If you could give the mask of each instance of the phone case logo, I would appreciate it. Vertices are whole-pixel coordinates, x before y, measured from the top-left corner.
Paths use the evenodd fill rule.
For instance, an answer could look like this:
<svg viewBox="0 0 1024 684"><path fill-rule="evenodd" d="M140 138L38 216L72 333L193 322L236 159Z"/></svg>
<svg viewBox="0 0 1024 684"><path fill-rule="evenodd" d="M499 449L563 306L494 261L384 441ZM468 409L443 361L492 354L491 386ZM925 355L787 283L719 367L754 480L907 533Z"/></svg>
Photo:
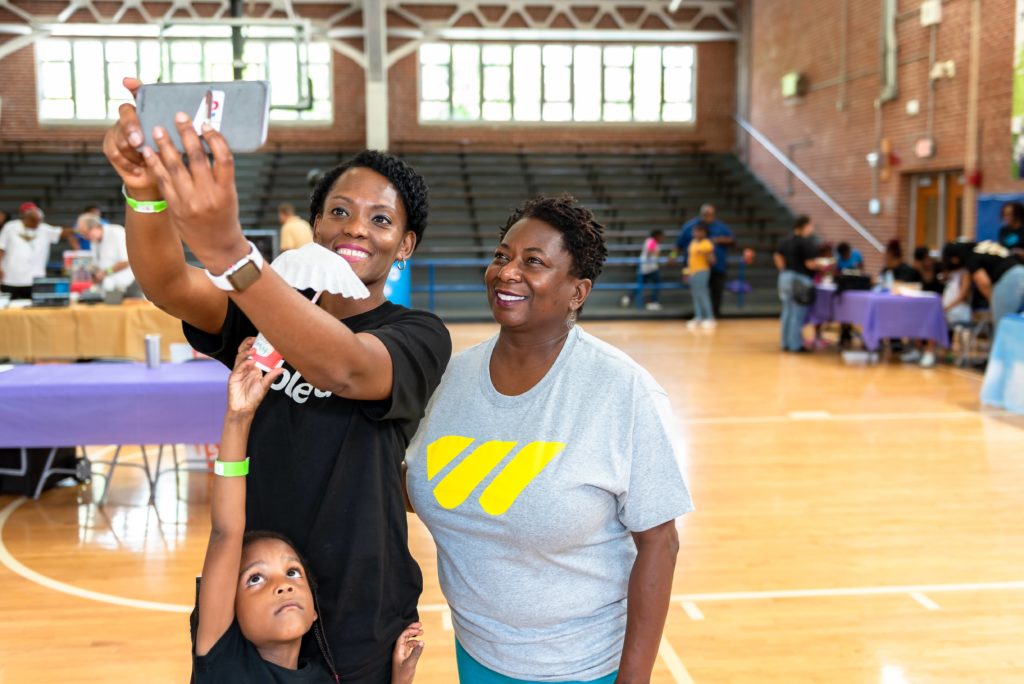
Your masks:
<svg viewBox="0 0 1024 684"><path fill-rule="evenodd" d="M484 511L493 516L501 516L512 506L520 495L567 445L560 442L529 442L517 453L493 479L480 495L479 502ZM434 496L441 506L450 510L459 507L484 480L520 443L510 441L487 441L480 444L445 475L434 488ZM448 465L464 452L475 440L469 437L453 435L440 438L427 446L427 480L432 480Z"/></svg>
<svg viewBox="0 0 1024 684"><path fill-rule="evenodd" d="M197 134L201 135L202 131L202 127L204 123L209 123L212 128L219 132L221 128L225 103L225 91L219 90L208 90L200 102L196 114L193 119L193 127Z"/></svg>

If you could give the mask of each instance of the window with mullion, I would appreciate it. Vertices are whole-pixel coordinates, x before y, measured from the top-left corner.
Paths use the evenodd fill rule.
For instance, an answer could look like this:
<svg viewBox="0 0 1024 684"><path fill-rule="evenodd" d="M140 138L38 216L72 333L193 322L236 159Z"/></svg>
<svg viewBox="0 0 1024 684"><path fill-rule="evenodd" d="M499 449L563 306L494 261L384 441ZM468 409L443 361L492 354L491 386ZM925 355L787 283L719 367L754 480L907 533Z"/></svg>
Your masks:
<svg viewBox="0 0 1024 684"><path fill-rule="evenodd" d="M621 45L498 44L436 43L420 47L420 119L424 121L610 122L692 122L694 118L694 74L695 52L693 46Z"/></svg>

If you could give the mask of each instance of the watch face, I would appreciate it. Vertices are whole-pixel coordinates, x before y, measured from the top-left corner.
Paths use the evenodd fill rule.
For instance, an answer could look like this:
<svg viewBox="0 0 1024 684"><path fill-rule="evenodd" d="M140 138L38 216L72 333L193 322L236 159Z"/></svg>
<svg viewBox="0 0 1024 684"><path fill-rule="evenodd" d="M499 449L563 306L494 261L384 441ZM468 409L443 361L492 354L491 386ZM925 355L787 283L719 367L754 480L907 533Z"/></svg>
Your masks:
<svg viewBox="0 0 1024 684"><path fill-rule="evenodd" d="M241 292L248 288L251 284L257 280L261 272L259 267L252 261L249 261L244 264L235 272L227 276L227 279L236 292Z"/></svg>

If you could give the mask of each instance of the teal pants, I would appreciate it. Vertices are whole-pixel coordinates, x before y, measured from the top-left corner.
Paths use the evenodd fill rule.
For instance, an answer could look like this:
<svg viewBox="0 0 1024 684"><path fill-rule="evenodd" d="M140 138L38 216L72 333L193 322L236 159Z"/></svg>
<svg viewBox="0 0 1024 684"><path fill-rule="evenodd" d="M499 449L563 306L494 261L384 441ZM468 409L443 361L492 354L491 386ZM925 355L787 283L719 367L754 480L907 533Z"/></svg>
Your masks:
<svg viewBox="0 0 1024 684"><path fill-rule="evenodd" d="M492 671L473 659L462 647L456 639L456 653L460 684L533 684L527 680L515 679ZM567 682L559 684L614 684L617 672L586 682Z"/></svg>

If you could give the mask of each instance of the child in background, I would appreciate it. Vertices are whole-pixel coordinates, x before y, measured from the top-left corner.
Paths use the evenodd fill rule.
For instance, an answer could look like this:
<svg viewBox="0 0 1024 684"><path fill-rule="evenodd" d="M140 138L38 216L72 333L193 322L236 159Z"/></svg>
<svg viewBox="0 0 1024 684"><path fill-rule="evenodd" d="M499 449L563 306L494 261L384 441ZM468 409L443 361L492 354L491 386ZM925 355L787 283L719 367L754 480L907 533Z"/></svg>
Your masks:
<svg viewBox="0 0 1024 684"><path fill-rule="evenodd" d="M314 583L300 554L286 538L273 532L245 532L245 506L248 459L243 459L253 415L271 385L284 371L280 368L263 375L250 356L254 338L247 338L240 348L228 385L228 404L214 482L211 507L212 528L206 554L198 600L198 620L193 647L194 683L340 682L320 626ZM411 684L423 644L415 638L423 634L420 623L413 623L401 634L393 650L393 684ZM323 660L303 662L299 657L303 636L312 629Z"/></svg>
<svg viewBox="0 0 1024 684"><path fill-rule="evenodd" d="M688 249L688 267L684 273L688 281L694 308L694 317L686 326L691 329L701 326L706 329L714 328L716 324L713 312L710 295L710 280L711 266L715 264L714 246L708 238L707 227L698 222L693 229L693 236Z"/></svg>
<svg viewBox="0 0 1024 684"><path fill-rule="evenodd" d="M662 308L658 300L661 282L659 258L660 254L660 242L663 237L663 231L659 229L654 229L644 243L639 266L644 291L646 294L648 284L652 285L650 297L645 306L646 310L658 311Z"/></svg>

